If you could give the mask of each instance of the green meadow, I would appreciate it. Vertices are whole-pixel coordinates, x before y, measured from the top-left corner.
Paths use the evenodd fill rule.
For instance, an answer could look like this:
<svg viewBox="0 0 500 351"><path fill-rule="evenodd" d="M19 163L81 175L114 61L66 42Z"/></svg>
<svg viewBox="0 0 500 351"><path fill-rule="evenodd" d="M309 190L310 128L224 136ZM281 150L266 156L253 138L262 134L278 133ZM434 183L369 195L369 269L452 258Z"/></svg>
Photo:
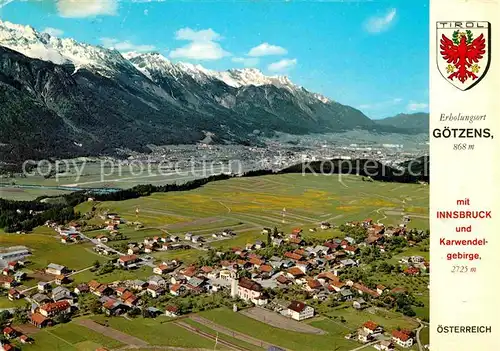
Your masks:
<svg viewBox="0 0 500 351"><path fill-rule="evenodd" d="M403 214L409 215L411 219L409 226L424 229L428 229L428 187L422 185L363 181L361 177L351 176L286 174L233 179L210 183L200 188L184 192L156 193L146 197L117 202L106 202L97 204L98 211L117 212L123 218L130 221L143 223L144 228L140 230L122 225L122 231L132 240L167 233L181 235L189 231L209 239L214 232L229 228L233 229L238 235L230 240L219 241L212 246L219 247L241 246L260 238L262 227L277 227L285 232L296 227L303 228L306 236L325 238L337 237L340 233L334 230L309 232L308 229L318 227L322 221L328 221L333 224L339 225L348 221L357 221L370 218L379 223L396 226L402 223ZM87 203L77 206L78 211L85 212L90 207Z"/></svg>

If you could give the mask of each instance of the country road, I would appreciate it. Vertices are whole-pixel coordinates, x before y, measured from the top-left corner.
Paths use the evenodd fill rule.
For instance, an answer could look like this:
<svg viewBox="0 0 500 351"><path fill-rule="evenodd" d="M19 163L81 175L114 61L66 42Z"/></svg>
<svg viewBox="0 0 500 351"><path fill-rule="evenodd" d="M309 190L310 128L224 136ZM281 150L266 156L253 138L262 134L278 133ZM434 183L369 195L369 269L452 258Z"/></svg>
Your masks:
<svg viewBox="0 0 500 351"><path fill-rule="evenodd" d="M91 269L94 266L91 266L71 273L66 276L72 276L80 273ZM36 289L37 289L37 286L33 286L33 287L28 288L21 291L19 292L23 294L24 294L29 291ZM55 278L54 280L49 281L47 282L51 284L55 282Z"/></svg>
<svg viewBox="0 0 500 351"><path fill-rule="evenodd" d="M107 245L100 242L96 239L93 239L87 236L83 233L79 234L85 239L91 242L95 246L99 246L105 248L105 249L121 256L126 256L126 254L122 253L115 249L108 246ZM153 268L157 267L150 261L140 257L139 258L144 264Z"/></svg>
<svg viewBox="0 0 500 351"><path fill-rule="evenodd" d="M424 351L424 348L421 342L420 337L420 331L424 328L425 328L424 324L418 319L417 320L419 323L419 327L417 329L416 333L416 337L419 349L419 351Z"/></svg>
<svg viewBox="0 0 500 351"><path fill-rule="evenodd" d="M363 345L354 349L348 350L351 351L356 351L361 350L370 346L374 345L380 341L378 340L371 342Z"/></svg>

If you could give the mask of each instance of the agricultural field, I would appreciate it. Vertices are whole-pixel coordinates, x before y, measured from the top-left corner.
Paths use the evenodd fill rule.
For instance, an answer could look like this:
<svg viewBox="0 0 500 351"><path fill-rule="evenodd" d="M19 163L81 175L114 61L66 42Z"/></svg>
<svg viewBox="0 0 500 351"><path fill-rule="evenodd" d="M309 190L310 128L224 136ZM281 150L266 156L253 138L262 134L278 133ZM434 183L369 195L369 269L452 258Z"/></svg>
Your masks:
<svg viewBox="0 0 500 351"><path fill-rule="evenodd" d="M352 221L370 218L375 222L398 226L406 215L411 216L410 227L428 230L428 187L420 185L364 181L357 176L323 176L288 174L246 178L238 178L210 183L198 189L184 192L156 193L146 197L118 202L84 203L75 208L83 214L96 207L93 218L85 220L90 224L105 224L100 216L106 212L117 213L128 222L140 222L143 226L121 224L119 230L127 240L108 242L110 246L124 244L128 241L141 241L147 237L175 234L182 238L187 231L206 239L205 247L225 249L265 239L261 232L264 227L276 227L287 234L297 227L304 228L303 237L323 240L345 236L338 228L323 230L318 227L321 222L327 221L336 226ZM307 321L313 326L326 331L325 335L304 334L274 327L224 308L199 313L199 315L222 326L267 342L293 350L350 350L360 345L345 339L345 335L368 320L373 320L390 330L398 327L415 328L415 320L394 312L373 310L358 312L351 308L334 311ZM62 264L77 272L71 277L75 284L96 279L103 283L132 279L144 279L152 275L151 267L145 266L132 271L118 270L98 276L89 268L97 261L103 263L111 257L98 255L92 248L92 243L62 245L57 234L52 228L40 227L27 234L12 234L0 233L0 247L4 249L16 246L26 246L33 253L25 270L31 279L23 283L24 288L31 288L38 281L49 281L40 271L50 263ZM133 320L96 316L92 319L124 333L141 339L150 345L192 348L213 348L213 341L192 333L165 317L150 319L137 318ZM117 348L116 341L72 322L35 333L36 343L23 350L42 350L45 345L54 345L54 350L94 350L99 346ZM405 287L426 307L415 307L417 317L428 319L429 296L426 281L418 278L377 273L377 284ZM193 244L191 249L175 251L160 251L149 254L158 262L176 259L186 263L192 263L207 252ZM401 257L415 255L430 257L420 246L403 249L390 259L394 265ZM216 334L216 330L189 319L186 323L210 335ZM237 234L233 237L213 239L212 234L230 228ZM251 350L255 348L225 334L221 339ZM0 299L0 308L17 307L2 295ZM91 238L106 231L97 230L84 233Z"/></svg>
<svg viewBox="0 0 500 351"><path fill-rule="evenodd" d="M245 178L237 178L224 181L214 182L195 190L184 192L156 193L146 197L118 202L107 202L97 204L98 211L115 212L128 221L141 222L146 230L137 230L123 226L123 233L133 240L164 233L179 234L191 232L209 239L214 232L229 228L233 229L238 235L234 238L213 243L212 246L224 248L244 245L259 238L263 227L277 227L285 232L299 226L305 228L305 235L321 238L331 238L341 234L333 229L311 233L307 229L316 227L324 220L338 225L350 221L369 218L386 225L400 225L403 215L409 215L412 219L408 227L428 228L427 210L428 206L428 187L421 185L362 181L361 177L351 176L339 176L287 174ZM89 208L89 204L81 204L76 209L83 213Z"/></svg>
<svg viewBox="0 0 500 351"><path fill-rule="evenodd" d="M94 351L100 347L104 347L111 349L122 347L124 344L116 340L76 324L75 322L65 324L61 324L49 329L44 329L37 332L33 337L36 341L31 345L23 346L20 348L24 351L54 350L59 351Z"/></svg>
<svg viewBox="0 0 500 351"><path fill-rule="evenodd" d="M168 318L164 317L149 319L137 318L133 320L128 320L124 318L106 318L103 316L94 316L93 320L100 323L106 323L110 327L117 330L145 341L151 345L162 346L182 347L187 348L201 348L212 349L215 344L210 340L194 334L172 323Z"/></svg>
<svg viewBox="0 0 500 351"><path fill-rule="evenodd" d="M403 214L419 216L410 225L418 224L419 229L428 229L428 220L423 219L428 209L428 187L422 185L363 181L361 177L354 176L285 174L232 179L210 183L198 189L184 192L156 193L146 197L118 202L82 203L75 210L85 214L95 205L98 212L115 212L128 221L141 222L144 227L138 230L133 226L121 225L120 230L128 240L141 241L146 237L168 234L176 234L182 237L187 232L204 237L210 246L219 249L241 246L262 238L262 227L275 227L289 233L293 228L300 227L304 228L304 237L324 239L342 237L337 228L309 232L309 228L317 228L322 221L328 221L337 226L348 221L369 218L386 225L400 225ZM0 233L0 249L23 245L31 250L30 263L26 269L28 275L35 277L24 284L27 288L46 278L37 276L37 272L51 263L62 264L75 271L83 270L91 266L97 260L102 263L109 259L94 252L91 244L64 245L60 243L57 233L52 228L40 227L25 235ZM189 263L198 259L205 251L195 248L187 250L151 253L158 262L174 259ZM148 277L150 272L124 272L118 271L99 278L107 282L135 276ZM428 258L428 252L419 252L417 248L410 248L391 259L395 262L401 257L418 254ZM233 237L214 240L211 234L229 228L237 234ZM73 276L74 282L83 282L94 278L93 273L87 270ZM97 216L87 221L93 224L104 224L103 220ZM89 237L94 237L104 231L87 232Z"/></svg>
<svg viewBox="0 0 500 351"><path fill-rule="evenodd" d="M274 327L246 316L240 313L235 313L228 309L217 309L200 313L201 316L217 324L278 346L294 350L301 350L322 351L335 349L342 350L349 350L358 347L358 343L345 339L344 336L349 333L350 329L340 326L340 327L333 322L326 320L319 322L315 326L328 332L323 335L301 333Z"/></svg>
<svg viewBox="0 0 500 351"><path fill-rule="evenodd" d="M52 189L42 188L36 187L30 188L11 186L0 186L0 198L11 200L26 201L32 200L42 196L55 196L70 193L67 191L56 189Z"/></svg>
<svg viewBox="0 0 500 351"><path fill-rule="evenodd" d="M65 245L61 244L58 237L53 237L41 234L28 234L24 235L10 234L2 234L0 237L0 248L6 248L16 246L24 246L31 250L32 255L28 257L29 264L28 267L32 271L44 269L50 263L56 263L67 266L70 270L80 270L91 266L96 260L100 260L104 261L103 257L93 252L91 248L92 244Z"/></svg>
<svg viewBox="0 0 500 351"><path fill-rule="evenodd" d="M225 334L218 334L217 332L210 328L189 318L185 318L183 322L192 326L199 330L211 334L209 335L218 336L218 340L223 340L229 342L234 345L240 346L248 350L255 351L262 351L262 348L256 346Z"/></svg>
<svg viewBox="0 0 500 351"><path fill-rule="evenodd" d="M0 176L0 198L15 200L32 200L40 196L54 196L81 189L100 188L121 188L126 189L141 184L161 185L166 184L180 184L194 179L207 177L213 174L217 174L227 170L218 165L214 165L213 169L189 168L168 171L152 167L151 172L138 165L114 165L107 162L90 162L82 163L75 160L69 162L68 167L62 163L58 173L46 178L50 171L46 166L42 166L24 176L17 175L15 178ZM51 165L51 170L55 171L55 165Z"/></svg>
<svg viewBox="0 0 500 351"><path fill-rule="evenodd" d="M328 319L319 320L310 322L313 326L322 327L318 324L326 323L330 318L330 321L339 322L343 317L344 321L340 323L351 330L355 330L364 323L369 320L383 326L387 330L391 331L399 328L402 329L414 329L418 327L418 323L413 319L396 312L385 310L387 309L381 309L374 307L360 311L353 309L351 304L348 303L341 307L335 309L334 311L327 313Z"/></svg>

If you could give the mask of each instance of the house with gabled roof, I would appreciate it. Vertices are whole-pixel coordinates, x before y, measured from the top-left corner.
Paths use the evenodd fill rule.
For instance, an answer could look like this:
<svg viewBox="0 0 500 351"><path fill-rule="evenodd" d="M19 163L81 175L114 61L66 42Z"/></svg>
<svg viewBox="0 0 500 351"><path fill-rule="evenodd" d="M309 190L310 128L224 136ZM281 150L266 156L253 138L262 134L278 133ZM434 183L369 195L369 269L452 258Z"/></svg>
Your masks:
<svg viewBox="0 0 500 351"><path fill-rule="evenodd" d="M362 328L366 331L373 334L379 334L383 332L383 328L376 323L372 321L368 321L363 324Z"/></svg>
<svg viewBox="0 0 500 351"><path fill-rule="evenodd" d="M125 305L121 302L113 299L109 299L103 304L102 308L105 314L109 316L118 316L128 311L129 307Z"/></svg>
<svg viewBox="0 0 500 351"><path fill-rule="evenodd" d="M12 339L16 337L17 337L18 333L15 329L10 326L6 326L3 330L3 334L6 339Z"/></svg>
<svg viewBox="0 0 500 351"><path fill-rule="evenodd" d="M74 293L78 295L81 294L90 292L90 288L89 288L88 284L83 283L78 285L74 288Z"/></svg>
<svg viewBox="0 0 500 351"><path fill-rule="evenodd" d="M178 307L177 307L173 305L168 305L167 307L166 305L166 309L165 313L167 317L175 317L179 316L179 312Z"/></svg>
<svg viewBox="0 0 500 351"><path fill-rule="evenodd" d="M260 284L248 278L243 277L239 279L237 289L237 296L242 299L246 301L250 301L258 305L262 305L267 304L267 298L265 298L263 288Z"/></svg>
<svg viewBox="0 0 500 351"><path fill-rule="evenodd" d="M35 302L37 304L43 304L52 300L47 295L39 293L37 293L32 296L31 295L31 300Z"/></svg>
<svg viewBox="0 0 500 351"><path fill-rule="evenodd" d="M154 284L150 284L147 289L147 292L154 298L155 298L164 294L165 293L165 289L161 286Z"/></svg>
<svg viewBox="0 0 500 351"><path fill-rule="evenodd" d="M72 302L73 300L72 294L71 294L70 290L64 287L60 286L56 287L52 291L51 295L53 300L57 302L58 301L66 300Z"/></svg>
<svg viewBox="0 0 500 351"><path fill-rule="evenodd" d="M61 301L51 303L47 303L39 307L39 313L45 317L49 317L48 318L60 315L61 314L69 314L71 311L71 306L69 302L65 300Z"/></svg>
<svg viewBox="0 0 500 351"><path fill-rule="evenodd" d="M337 281L331 281L328 287L329 287L329 290L332 290L336 292L339 292L344 289L346 285L342 282L339 280Z"/></svg>
<svg viewBox="0 0 500 351"><path fill-rule="evenodd" d="M276 279L277 282L282 285L287 285L292 284L292 281L285 276L283 275L279 275Z"/></svg>
<svg viewBox="0 0 500 351"><path fill-rule="evenodd" d="M353 256L359 253L359 248L355 246L347 245L344 250L347 254Z"/></svg>
<svg viewBox="0 0 500 351"><path fill-rule="evenodd" d="M68 270L65 266L53 263L50 263L45 270L47 272L45 273L51 274L57 276L66 274L68 271Z"/></svg>
<svg viewBox="0 0 500 351"><path fill-rule="evenodd" d="M157 285L164 288L167 286L167 282L163 277L154 275L156 276L153 276L149 277L147 283L151 285L152 284Z"/></svg>
<svg viewBox="0 0 500 351"><path fill-rule="evenodd" d="M30 320L31 324L32 324L39 328L42 328L52 324L52 320L51 319L44 316L40 313L32 313L30 317Z"/></svg>
<svg viewBox="0 0 500 351"><path fill-rule="evenodd" d="M126 256L121 256L118 260L118 264L123 267L128 268L130 268L138 262L140 261L139 257L136 255L124 255Z"/></svg>
<svg viewBox="0 0 500 351"><path fill-rule="evenodd" d="M288 307L288 314L291 318L295 320L300 321L310 318L314 317L314 310L312 307L308 306L304 303L299 301L292 301Z"/></svg>
<svg viewBox="0 0 500 351"><path fill-rule="evenodd" d="M301 279L305 277L305 274L300 268L296 267L292 267L287 270L287 277L296 281Z"/></svg>
<svg viewBox="0 0 500 351"><path fill-rule="evenodd" d="M12 287L16 284L16 282L14 278L10 276L5 276L1 275L0 278L0 286L6 289L10 289Z"/></svg>
<svg viewBox="0 0 500 351"><path fill-rule="evenodd" d="M182 284L174 284L170 286L170 294L176 296L180 296L184 294L187 290L187 288Z"/></svg>
<svg viewBox="0 0 500 351"><path fill-rule="evenodd" d="M406 348L410 348L413 344L414 339L413 338L408 332L406 332L398 330L394 330L391 335L392 335L392 338L393 342L402 347Z"/></svg>
<svg viewBox="0 0 500 351"><path fill-rule="evenodd" d="M22 296L22 295L18 290L11 288L8 292L8 299L11 301L19 300Z"/></svg>
<svg viewBox="0 0 500 351"><path fill-rule="evenodd" d="M353 299L353 294L351 290L349 289L344 289L339 292L339 299L342 301L349 301Z"/></svg>
<svg viewBox="0 0 500 351"><path fill-rule="evenodd" d="M369 295L374 298L380 297L379 296L379 294L375 291L371 289L360 283L354 283L351 287L361 295L365 294Z"/></svg>
<svg viewBox="0 0 500 351"><path fill-rule="evenodd" d="M318 280L314 279L308 279L306 285L305 289L310 292L317 291L323 287L321 283Z"/></svg>

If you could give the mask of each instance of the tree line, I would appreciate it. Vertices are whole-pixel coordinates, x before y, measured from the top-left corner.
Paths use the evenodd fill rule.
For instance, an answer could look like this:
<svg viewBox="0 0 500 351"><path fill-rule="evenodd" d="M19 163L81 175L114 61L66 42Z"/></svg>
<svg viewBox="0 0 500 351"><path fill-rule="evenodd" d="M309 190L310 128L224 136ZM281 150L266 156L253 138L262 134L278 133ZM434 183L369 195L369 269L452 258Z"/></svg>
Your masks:
<svg viewBox="0 0 500 351"><path fill-rule="evenodd" d="M151 185L137 185L131 188L112 191L83 190L60 196L51 196L63 200L56 203L45 203L40 201L51 197L42 196L32 201L17 201L0 199L0 227L6 232L30 231L50 220L62 223L80 218L80 214L74 211L74 207L92 198L96 201L121 201L138 198L160 192L187 191L201 187L211 182L230 179L237 176L233 174L221 174L192 180L181 184ZM403 182L415 182L423 179L428 180L428 175L416 176L410 176L407 171L402 175L396 175L395 170L377 162L375 167L384 170L382 177L372 177L377 180ZM304 164L299 164L283 170L277 171L267 169L248 171L239 177L251 177L276 174L299 173L304 172ZM308 168L318 172L345 173L343 160L332 160L331 169L326 169L318 162L311 163ZM362 174L361 170L369 160L360 160L361 162L352 162L359 166L348 171L352 174ZM422 163L428 160L418 160Z"/></svg>
<svg viewBox="0 0 500 351"><path fill-rule="evenodd" d="M0 199L0 228L3 228L5 232L10 233L20 231L31 231L36 227L42 225L48 221L54 221L59 223L63 223L80 218L80 214L74 211L74 207L86 201L90 198L96 201L122 201L150 195L154 193L162 192L185 191L192 190L214 181L231 179L235 175L221 174L193 180L180 184L169 184L157 186L153 185L138 185L128 189L123 189L111 192L100 192L84 190L60 196L46 197L47 196L40 197L32 201L19 201ZM55 203L41 202L41 200L49 198L57 198L62 200Z"/></svg>

